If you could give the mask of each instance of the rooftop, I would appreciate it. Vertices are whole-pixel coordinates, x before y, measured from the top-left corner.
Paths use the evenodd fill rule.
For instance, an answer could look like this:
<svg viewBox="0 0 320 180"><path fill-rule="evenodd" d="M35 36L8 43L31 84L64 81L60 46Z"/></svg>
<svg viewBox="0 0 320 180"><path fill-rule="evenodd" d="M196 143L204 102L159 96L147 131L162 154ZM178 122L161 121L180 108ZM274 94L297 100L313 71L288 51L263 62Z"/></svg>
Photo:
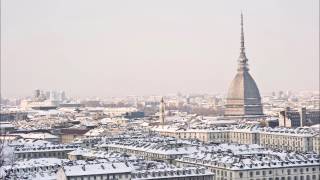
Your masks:
<svg viewBox="0 0 320 180"><path fill-rule="evenodd" d="M207 166L224 168L232 170L251 169L260 169L275 168L287 166L291 167L298 166L320 166L320 159L319 155L315 154L309 154L291 153L279 151L274 151L257 147L248 146L244 145L231 145L223 144L221 145L208 147L204 150L187 155L177 160L177 161L190 163L191 164L199 164Z"/></svg>
<svg viewBox="0 0 320 180"><path fill-rule="evenodd" d="M129 172L133 171L133 167L130 164L126 163L98 163L94 164L76 165L67 166L64 166L63 169L67 177L74 176L93 175L107 174L126 173L131 173Z"/></svg>

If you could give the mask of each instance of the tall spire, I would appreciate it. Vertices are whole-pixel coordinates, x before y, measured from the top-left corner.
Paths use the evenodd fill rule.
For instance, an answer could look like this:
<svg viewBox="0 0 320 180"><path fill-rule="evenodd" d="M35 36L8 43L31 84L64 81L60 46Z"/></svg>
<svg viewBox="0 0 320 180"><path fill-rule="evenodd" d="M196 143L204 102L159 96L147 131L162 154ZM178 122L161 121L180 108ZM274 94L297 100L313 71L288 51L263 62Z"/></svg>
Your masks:
<svg viewBox="0 0 320 180"><path fill-rule="evenodd" d="M239 61L239 65L238 70L248 70L247 63L248 60L245 53L244 36L243 19L243 15L241 11L241 30L240 47L240 55L238 61Z"/></svg>
<svg viewBox="0 0 320 180"><path fill-rule="evenodd" d="M243 15L241 11L241 49L240 47L241 53L245 54L244 38L243 23Z"/></svg>

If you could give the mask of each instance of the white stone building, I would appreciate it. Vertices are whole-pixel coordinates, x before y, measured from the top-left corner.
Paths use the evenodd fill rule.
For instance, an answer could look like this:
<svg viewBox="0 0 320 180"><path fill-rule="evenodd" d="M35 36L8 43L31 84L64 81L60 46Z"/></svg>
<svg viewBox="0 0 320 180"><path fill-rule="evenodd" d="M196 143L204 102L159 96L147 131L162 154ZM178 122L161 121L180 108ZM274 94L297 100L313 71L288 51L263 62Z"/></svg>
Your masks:
<svg viewBox="0 0 320 180"><path fill-rule="evenodd" d="M319 139L319 133L311 128L298 128L294 129L284 128L258 128L254 126L239 126L231 128L198 129L166 128L153 128L152 131L157 132L163 136L167 136L174 137L180 139L186 139L190 140L195 139L199 140L203 142L220 143L226 143L249 144L258 144L264 147L276 149L281 149L291 151L304 152L308 152L313 151L319 153L320 146Z"/></svg>
<svg viewBox="0 0 320 180"><path fill-rule="evenodd" d="M181 167L188 167L192 166L201 167L205 167L212 172L215 173L215 180L316 180L320 179L320 162L319 155L313 154L305 154L281 152L274 151L257 148L251 148L249 145L229 146L224 145L225 147L218 146L214 147L210 147L204 151L196 152L188 156L185 156L176 160L176 164Z"/></svg>
<svg viewBox="0 0 320 180"><path fill-rule="evenodd" d="M97 163L95 164L90 164L76 165L64 166L58 170L57 175L57 180L103 180L107 179L109 180L113 179L114 180L130 180L131 178L131 172L133 171L133 167L131 166L127 163Z"/></svg>

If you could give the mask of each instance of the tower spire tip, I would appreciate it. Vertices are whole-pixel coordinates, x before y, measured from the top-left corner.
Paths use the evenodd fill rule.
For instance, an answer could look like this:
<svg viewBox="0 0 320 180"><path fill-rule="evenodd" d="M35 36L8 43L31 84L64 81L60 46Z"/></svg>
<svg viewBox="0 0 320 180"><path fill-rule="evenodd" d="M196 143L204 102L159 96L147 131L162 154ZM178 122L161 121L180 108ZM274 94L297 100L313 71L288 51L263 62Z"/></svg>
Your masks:
<svg viewBox="0 0 320 180"><path fill-rule="evenodd" d="M243 25L244 27L243 20L243 14L241 10L241 21L240 26L241 24L241 30L240 45L240 55L239 60L240 66L241 68L239 69L243 69L243 68L247 69L247 63L248 59L246 57L245 52L244 37L244 30Z"/></svg>

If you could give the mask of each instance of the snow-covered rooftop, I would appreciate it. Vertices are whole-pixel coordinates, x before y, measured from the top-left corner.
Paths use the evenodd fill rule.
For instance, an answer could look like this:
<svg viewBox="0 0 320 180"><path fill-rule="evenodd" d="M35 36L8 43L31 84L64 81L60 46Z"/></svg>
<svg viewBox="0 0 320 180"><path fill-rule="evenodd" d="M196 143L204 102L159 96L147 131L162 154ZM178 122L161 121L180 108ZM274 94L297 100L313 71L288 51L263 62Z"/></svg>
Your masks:
<svg viewBox="0 0 320 180"><path fill-rule="evenodd" d="M67 177L78 176L91 175L95 175L114 174L125 173L129 173L133 171L133 167L129 165L131 164L125 163L99 163L95 164L75 165L68 166L64 166L63 168L64 172Z"/></svg>
<svg viewBox="0 0 320 180"><path fill-rule="evenodd" d="M289 167L300 166L320 166L320 159L319 155L315 154L290 153L286 152L276 151L260 148L257 144L256 147L249 145L235 145L223 144L215 146L208 146L203 150L193 153L177 159L177 161L198 165L196 164L207 166L224 168L233 170L252 169L258 169L275 168L287 166Z"/></svg>
<svg viewBox="0 0 320 180"><path fill-rule="evenodd" d="M14 152L15 154L29 152L41 152L58 151L71 151L76 149L80 146L71 144L69 145L63 145L61 144L57 145L53 145L49 144L49 145L42 146L24 147L16 147Z"/></svg>

